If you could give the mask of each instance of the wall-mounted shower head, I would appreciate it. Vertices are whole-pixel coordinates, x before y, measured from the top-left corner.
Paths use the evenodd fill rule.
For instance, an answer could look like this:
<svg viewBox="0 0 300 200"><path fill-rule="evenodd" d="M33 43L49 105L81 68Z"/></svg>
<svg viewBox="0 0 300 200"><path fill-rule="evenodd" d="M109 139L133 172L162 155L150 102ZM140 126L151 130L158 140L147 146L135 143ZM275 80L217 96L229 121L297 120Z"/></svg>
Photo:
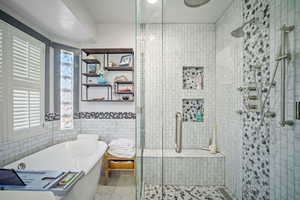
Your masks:
<svg viewBox="0 0 300 200"><path fill-rule="evenodd" d="M211 0L184 0L185 5L189 7L199 7L209 2Z"/></svg>
<svg viewBox="0 0 300 200"><path fill-rule="evenodd" d="M234 37L239 38L244 36L245 34L244 29L243 31L243 26L241 27L239 27L231 32L231 35Z"/></svg>
<svg viewBox="0 0 300 200"><path fill-rule="evenodd" d="M254 18L250 20L242 24L243 25L239 27L231 32L231 35L234 37L239 38L244 36L245 35L244 28L247 24L251 23L256 22L256 19Z"/></svg>

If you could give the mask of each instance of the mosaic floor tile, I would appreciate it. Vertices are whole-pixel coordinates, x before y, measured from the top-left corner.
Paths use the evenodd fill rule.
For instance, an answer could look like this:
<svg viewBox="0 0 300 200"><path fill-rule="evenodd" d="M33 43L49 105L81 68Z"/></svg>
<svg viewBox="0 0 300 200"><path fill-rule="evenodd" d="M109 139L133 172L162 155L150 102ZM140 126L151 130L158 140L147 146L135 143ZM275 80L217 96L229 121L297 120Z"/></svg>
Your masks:
<svg viewBox="0 0 300 200"><path fill-rule="evenodd" d="M230 196L226 194L224 194L224 187L218 186L183 186L169 185L165 185L164 184L163 189L161 185L157 185L145 184L144 191L144 200L162 200L162 196L164 200L231 200Z"/></svg>

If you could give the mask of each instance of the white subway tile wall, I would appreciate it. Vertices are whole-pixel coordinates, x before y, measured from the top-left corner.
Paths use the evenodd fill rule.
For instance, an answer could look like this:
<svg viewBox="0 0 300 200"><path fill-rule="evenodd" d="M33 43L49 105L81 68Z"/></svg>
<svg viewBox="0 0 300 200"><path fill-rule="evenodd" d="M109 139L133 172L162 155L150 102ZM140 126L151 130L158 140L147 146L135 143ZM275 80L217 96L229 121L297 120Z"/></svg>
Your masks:
<svg viewBox="0 0 300 200"><path fill-rule="evenodd" d="M80 133L83 134L95 134L99 135L100 139L108 143L112 140L115 139L120 138L124 138L129 139L135 142L135 119L104 119L100 120L96 119L83 119L79 120L81 124L81 129Z"/></svg>
<svg viewBox="0 0 300 200"><path fill-rule="evenodd" d="M277 114L275 119L271 120L270 125L271 129L270 142L270 199L275 200L281 200L285 199L296 200L300 199L300 120L295 120L295 126L282 128L279 124L280 116L280 75L276 77L277 84L275 90L271 94L270 105L271 103L271 111L273 111ZM294 119L295 110L294 110L296 101L300 101L300 56L299 58L300 50L300 0L276 0L270 2L271 6L270 40L271 50L271 71L273 72L275 64L274 59L278 54L278 50L280 45L280 33L279 28L283 25L295 25L295 30L289 34L288 43L288 49L292 56L292 60L288 63L287 70L287 119Z"/></svg>
<svg viewBox="0 0 300 200"><path fill-rule="evenodd" d="M145 147L148 149L158 149L163 147L166 149L173 149L175 136L175 115L177 111L182 112L182 107L183 99L204 99L204 114L205 118L204 122L183 122L183 148L199 148L199 146L207 146L212 133L212 128L215 122L215 24L164 24L162 29L162 24L145 24L143 32L144 44L144 57L145 89ZM204 90L189 90L183 89L183 66L204 66Z"/></svg>
<svg viewBox="0 0 300 200"><path fill-rule="evenodd" d="M241 93L236 89L242 86L243 79L242 72L242 38L233 38L230 33L235 29L242 25L242 1L238 0L234 0L229 8L225 12L222 17L219 18L216 24L216 119L218 126L217 130L218 148L225 156L225 185L237 199L241 199L242 195L242 182L241 151L242 139L241 135L242 131L242 117L235 112L242 108L241 101Z"/></svg>
<svg viewBox="0 0 300 200"><path fill-rule="evenodd" d="M203 185L207 186L216 185L224 185L224 162L225 158L217 156L215 157L179 157L164 157L162 160L162 157L148 157L144 156L143 161L144 165L143 172L144 183L151 184L158 184L183 185ZM166 170L161 170L162 163L163 161L163 166Z"/></svg>
<svg viewBox="0 0 300 200"><path fill-rule="evenodd" d="M34 153L44 149L55 144L70 140L75 139L80 129L77 129L65 131L60 130L60 126L59 121L54 121L50 122L47 122L44 124L44 128L40 130L36 130L33 136L28 137L24 138L18 138L15 134L14 137L7 138L1 141L0 146L0 167L17 160ZM24 130L24 135L25 135L28 130ZM31 134L35 131L30 130ZM75 122L75 126L79 126L76 124Z"/></svg>

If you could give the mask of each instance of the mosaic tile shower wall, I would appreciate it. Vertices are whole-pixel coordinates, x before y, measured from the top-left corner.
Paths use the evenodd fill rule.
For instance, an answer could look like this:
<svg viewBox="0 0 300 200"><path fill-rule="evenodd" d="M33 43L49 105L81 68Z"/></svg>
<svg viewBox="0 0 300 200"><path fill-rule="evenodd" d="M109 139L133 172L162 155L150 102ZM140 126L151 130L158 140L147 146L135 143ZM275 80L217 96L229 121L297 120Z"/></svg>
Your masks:
<svg viewBox="0 0 300 200"><path fill-rule="evenodd" d="M270 199L270 132L268 123L264 123L260 129L255 129L259 126L260 120L260 113L248 112L243 115L244 128L243 126L242 145L242 157L243 161L242 166L243 175L242 180L243 184L242 189L242 199L246 200L255 199L262 199L266 200ZM262 66L261 73L257 73L257 81L263 83L264 88L270 80L270 36L269 32L270 22L270 0L243 0L243 20L245 22L254 18L258 19L256 23L252 23L245 26L244 30L246 33L243 43L243 81L245 86L251 82L254 82L253 77L249 71L256 66Z"/></svg>

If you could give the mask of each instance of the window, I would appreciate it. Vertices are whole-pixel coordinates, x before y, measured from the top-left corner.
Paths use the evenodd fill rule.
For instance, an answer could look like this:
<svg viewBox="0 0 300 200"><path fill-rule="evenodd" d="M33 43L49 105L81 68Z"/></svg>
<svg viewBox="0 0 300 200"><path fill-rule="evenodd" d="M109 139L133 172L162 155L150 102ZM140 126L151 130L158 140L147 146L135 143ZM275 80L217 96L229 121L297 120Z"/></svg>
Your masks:
<svg viewBox="0 0 300 200"><path fill-rule="evenodd" d="M7 115L8 130L1 130L5 132L14 133L25 129L41 127L44 117L44 90L44 74L45 52L45 45L41 42L2 21L0 23L0 105L6 115Z"/></svg>
<svg viewBox="0 0 300 200"><path fill-rule="evenodd" d="M60 60L61 64L60 67L60 75L61 73L60 82L61 89L60 94L61 100L60 105L61 125L61 129L72 129L73 127L73 84L74 62L74 57L73 52L65 51L66 50L61 50L60 56Z"/></svg>

